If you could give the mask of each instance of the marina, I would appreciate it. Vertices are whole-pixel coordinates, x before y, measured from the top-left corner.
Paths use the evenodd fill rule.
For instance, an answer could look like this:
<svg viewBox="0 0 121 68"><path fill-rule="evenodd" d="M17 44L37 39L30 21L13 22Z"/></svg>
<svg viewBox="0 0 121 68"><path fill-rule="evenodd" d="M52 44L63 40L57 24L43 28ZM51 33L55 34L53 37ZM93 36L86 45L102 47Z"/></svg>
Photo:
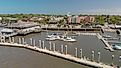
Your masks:
<svg viewBox="0 0 121 68"><path fill-rule="evenodd" d="M59 34L57 30L57 32L54 32L54 33L50 31L46 31L43 33L46 33L44 38L46 42L47 40L47 42L51 41L56 43L56 41L70 42L74 42L72 44L76 41L78 41L78 38L76 38L73 40L72 41L71 35L74 35L73 34L73 31L72 34L70 32L67 32L59 31ZM118 40L112 37L110 38L106 37L102 37L104 36L100 34L96 32L97 33L92 33L86 32L82 33L81 31L81 33L77 32L77 34L73 36L77 36L77 37L80 36L86 36L84 37L88 36L92 37L90 36L95 37L97 37L97 39L102 41L105 45L107 47L102 47L105 48L111 51L112 52L114 52L114 48L115 49L110 43L109 45L110 41L108 40ZM83 64L87 66L92 66L96 67L94 62L94 66L92 62L90 65L90 61L88 65L88 63L85 63L85 61L84 62L77 61L76 62L79 63ZM28 42L31 43L30 45L32 45L33 44L35 47L37 42L36 41L32 42L34 43ZM82 61L84 60L85 60L85 57L86 56L84 56ZM25 44L26 44L28 45L30 44L27 44L27 42L22 43ZM113 41L113 43L116 43L116 41ZM74 59L72 60L70 61L74 61L75 62L75 60ZM61 54L61 52L57 50L57 52L60 52ZM68 60L71 60L67 58L65 58ZM86 59L87 61L88 60L90 59ZM52 33L50 34L49 32L50 32ZM70 35L70 37L67 36ZM18 42L20 42L19 39ZM105 66L102 67L105 68ZM16 41L18 40L13 40ZM99 61L101 60L96 60ZM100 68L100 63L99 66ZM66 39L67 37L67 41ZM45 49L47 49L46 47ZM74 33L75 34L75 31ZM66 34L63 34L64 33ZM102 62L101 63L102 65Z"/></svg>
<svg viewBox="0 0 121 68"><path fill-rule="evenodd" d="M26 42L23 43L24 44L28 43L29 45L32 45L33 44L33 46L35 46L35 43L37 45L37 48L39 43L37 43L37 40L35 42L34 39L33 39L33 43L30 42L29 41L27 41L27 39L25 35L25 40L26 40ZM46 49L50 49L50 47L49 44L46 43L47 42L49 43L50 42L45 40L45 44L47 47L45 47ZM73 51L70 52L70 47L68 47L69 49L68 49L69 51L68 51L68 54L72 54L72 56L75 56L75 54L72 54L73 53ZM19 41L19 39L18 38L15 38L15 40L14 41L16 41L18 43L20 42L22 43L22 41ZM58 51L58 49L60 46L56 45L57 47L56 47L57 48L56 51L61 53L61 50ZM51 42L55 42L56 44L59 43L59 42L56 42L59 41L58 39L57 41L51 41ZM90 35L84 35L86 37L86 36L90 36L90 37L97 37L93 35L93 36L90 36ZM45 34L44 34L45 36L43 37L43 40L46 37L46 32L44 32ZM35 38L38 37L38 35L37 36L35 36L33 38L35 37ZM78 53L78 58L81 58L79 57L79 53ZM81 37L83 37L83 35L80 35ZM105 49L104 49L105 47L101 48L104 49L105 52ZM70 46L70 44L66 44ZM31 37L31 34L30 34L30 37ZM85 51L85 48L83 50ZM83 53L83 55L86 55ZM77 47L80 45L76 46ZM62 42L60 42L62 44ZM91 48L93 50L93 48ZM99 61L98 59L97 61ZM97 33L96 33L97 36ZM76 39L79 40L76 38ZM93 44L90 44L93 45ZM52 47L53 48L53 46ZM87 54L89 56L89 55ZM83 57L84 58L84 56ZM43 32L42 32L43 33ZM40 33L39 33L40 34ZM33 35L33 34L32 34ZM36 34L35 34L36 35ZM28 35L29 36L29 35ZM22 36L23 37L23 36ZM41 36L40 37L41 37ZM22 38L21 38L22 39ZM29 39L29 38L28 38ZM97 38L98 39L98 38ZM17 40L18 40L18 41ZM29 42L29 43L28 42ZM78 42L77 42L78 43ZM82 42L81 42L82 43ZM73 43L74 44L74 43ZM95 43L94 43L95 44ZM53 44L54 45L54 44ZM77 45L77 44L76 45ZM96 45L97 46L97 45ZM104 45L105 46L105 45ZM43 46L42 46L43 47ZM100 47L100 46L99 46ZM73 49L72 49L73 50ZM86 49L87 50L87 49ZM90 50L90 49L89 49ZM71 52L72 52L72 53ZM90 57L91 58L91 57Z"/></svg>
<svg viewBox="0 0 121 68"><path fill-rule="evenodd" d="M106 1L102 0L98 1L82 0L84 1L78 0L56 0L58 1L52 0L53 1L47 0L29 0L31 1L14 0L9 2L9 0L1 0L0 5L0 68L121 68L121 8L121 1L117 1L109 0Z"/></svg>
<svg viewBox="0 0 121 68"><path fill-rule="evenodd" d="M64 51L66 51L64 55L63 53L63 47L61 47L62 49L61 48L61 53L57 52L55 48L55 45L53 45L53 51L51 48L52 47L50 43L50 49L51 50L46 49L44 42L45 41L41 41L43 42L42 44L40 39L39 42L40 43L38 48L36 45L31 46L27 44L24 44L25 42L26 41L22 40L23 42L19 42L19 44L14 42L13 40L15 39L13 37L11 41L11 38L9 38L9 42L11 43L6 43L4 38L3 42L2 39L0 45L4 46L8 46L12 47L10 46L16 47L20 47L29 49L41 52L45 53L59 57L69 60L79 63L84 64L90 66L101 68L112 68L114 67L110 66L100 63L89 61L85 59L82 58L82 55L80 60L79 58L76 57L78 56L74 57L68 54L67 50L67 46L65 44L66 50ZM19 41L21 41L20 39ZM20 43L24 43L22 44ZM77 54L77 51L76 52Z"/></svg>

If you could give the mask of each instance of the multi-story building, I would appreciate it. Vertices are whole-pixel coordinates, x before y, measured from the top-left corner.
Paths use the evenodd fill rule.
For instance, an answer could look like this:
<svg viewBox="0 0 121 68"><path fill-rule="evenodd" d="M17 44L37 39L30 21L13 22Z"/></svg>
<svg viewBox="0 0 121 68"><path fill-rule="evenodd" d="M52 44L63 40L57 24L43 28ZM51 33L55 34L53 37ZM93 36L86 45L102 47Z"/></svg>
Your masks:
<svg viewBox="0 0 121 68"><path fill-rule="evenodd" d="M91 16L69 16L68 19L68 23L90 23L95 21L95 17Z"/></svg>

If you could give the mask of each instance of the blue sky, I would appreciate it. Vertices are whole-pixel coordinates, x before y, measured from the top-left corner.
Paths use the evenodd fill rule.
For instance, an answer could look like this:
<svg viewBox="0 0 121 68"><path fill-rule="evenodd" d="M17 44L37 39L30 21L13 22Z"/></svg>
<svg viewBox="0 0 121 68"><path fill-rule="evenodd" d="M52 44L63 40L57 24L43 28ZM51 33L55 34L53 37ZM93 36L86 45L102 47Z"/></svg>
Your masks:
<svg viewBox="0 0 121 68"><path fill-rule="evenodd" d="M121 0L0 0L0 12L1 14L6 13L40 13L55 14L67 14L65 13L69 12L73 14L80 14L78 13L87 14L121 14Z"/></svg>

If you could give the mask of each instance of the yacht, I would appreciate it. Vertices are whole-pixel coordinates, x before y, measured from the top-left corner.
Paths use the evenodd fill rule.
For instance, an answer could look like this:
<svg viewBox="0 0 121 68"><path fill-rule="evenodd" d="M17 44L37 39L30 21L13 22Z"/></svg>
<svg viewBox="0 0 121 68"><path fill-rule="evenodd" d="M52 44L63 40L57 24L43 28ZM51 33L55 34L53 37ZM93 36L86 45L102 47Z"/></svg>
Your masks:
<svg viewBox="0 0 121 68"><path fill-rule="evenodd" d="M77 40L72 38L72 37L65 36L61 38L61 40L69 42L75 42Z"/></svg>
<svg viewBox="0 0 121 68"><path fill-rule="evenodd" d="M51 41L57 40L53 37L49 37L51 38L47 37L46 40Z"/></svg>
<svg viewBox="0 0 121 68"><path fill-rule="evenodd" d="M51 35L47 35L46 40L51 40L49 41L55 40L59 40L60 39L60 35L59 37L58 33L52 33Z"/></svg>
<svg viewBox="0 0 121 68"><path fill-rule="evenodd" d="M51 38L51 37L59 35L56 33L51 33L53 34L48 35L50 34L47 34L47 38Z"/></svg>
<svg viewBox="0 0 121 68"><path fill-rule="evenodd" d="M6 37L10 37L18 34L17 31L15 31L11 29L3 29L0 31L2 36Z"/></svg>
<svg viewBox="0 0 121 68"><path fill-rule="evenodd" d="M111 36L109 35L103 35L104 38L111 38Z"/></svg>

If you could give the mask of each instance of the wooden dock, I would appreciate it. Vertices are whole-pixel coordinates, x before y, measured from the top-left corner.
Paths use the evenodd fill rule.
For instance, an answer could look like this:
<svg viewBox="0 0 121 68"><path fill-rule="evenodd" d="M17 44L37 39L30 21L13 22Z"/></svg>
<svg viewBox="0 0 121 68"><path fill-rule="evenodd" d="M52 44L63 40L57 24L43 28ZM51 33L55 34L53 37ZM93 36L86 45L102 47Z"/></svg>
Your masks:
<svg viewBox="0 0 121 68"><path fill-rule="evenodd" d="M16 47L20 47L33 50L36 51L44 53L55 56L60 57L64 59L70 60L78 63L83 64L94 67L101 68L115 68L113 67L112 66L101 63L90 61L82 58L78 58L70 55L68 54L61 53L54 50L55 51L51 50L47 50L44 46L44 48L40 46L38 47L34 45L35 46L31 46L27 44L21 44L15 43L11 43L3 42L5 43L0 42L0 46L5 46Z"/></svg>

